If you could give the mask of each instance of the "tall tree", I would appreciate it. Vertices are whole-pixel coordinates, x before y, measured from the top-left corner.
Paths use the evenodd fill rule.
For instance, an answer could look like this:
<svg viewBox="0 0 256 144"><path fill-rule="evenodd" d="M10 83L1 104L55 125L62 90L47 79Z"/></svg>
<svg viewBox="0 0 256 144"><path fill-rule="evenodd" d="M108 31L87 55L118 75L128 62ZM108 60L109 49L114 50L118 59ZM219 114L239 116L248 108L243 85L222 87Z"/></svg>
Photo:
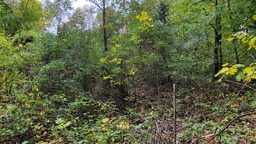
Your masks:
<svg viewBox="0 0 256 144"><path fill-rule="evenodd" d="M2 8L0 11L0 31L3 31L8 35L12 36L23 30L40 29L45 27L49 24L47 23L50 19L50 16L48 12L42 8L42 3L36 0L23 0L19 1L1 0L0 5Z"/></svg>
<svg viewBox="0 0 256 144"><path fill-rule="evenodd" d="M221 29L221 20L220 7L218 1L219 0L215 0L214 4L215 8L215 13L216 11L215 18L215 23L213 27L214 29L215 34L214 41L214 74L217 74L220 69L221 69L222 61L222 55L221 42L222 38Z"/></svg>
<svg viewBox="0 0 256 144"><path fill-rule="evenodd" d="M73 10L72 5L72 0L56 0L52 1L50 0L46 0L45 2L45 6L48 11L50 11L51 14L53 18L52 25L53 31L56 31L57 35L59 33L60 27L65 20L66 19L71 15L71 11Z"/></svg>
<svg viewBox="0 0 256 144"><path fill-rule="evenodd" d="M116 21L115 19L116 22L118 18L117 16L121 13L125 13L127 8L129 4L130 3L125 0L89 0L89 2L93 3L95 6L99 8L102 14L102 29L103 33L104 51L107 52L108 50L108 40L111 35L111 29L109 29L108 24L110 24L110 22L109 21L114 19L112 13L113 15L113 11L116 11L117 14L115 14L116 18L115 16ZM113 24L112 22L111 24Z"/></svg>
<svg viewBox="0 0 256 144"><path fill-rule="evenodd" d="M106 25L106 0L102 0L102 2L100 2L96 0L88 0L97 6L102 12L102 22L103 26L102 24L103 30L103 35L104 47L104 51L107 52L108 50L107 44L108 42L107 30Z"/></svg>

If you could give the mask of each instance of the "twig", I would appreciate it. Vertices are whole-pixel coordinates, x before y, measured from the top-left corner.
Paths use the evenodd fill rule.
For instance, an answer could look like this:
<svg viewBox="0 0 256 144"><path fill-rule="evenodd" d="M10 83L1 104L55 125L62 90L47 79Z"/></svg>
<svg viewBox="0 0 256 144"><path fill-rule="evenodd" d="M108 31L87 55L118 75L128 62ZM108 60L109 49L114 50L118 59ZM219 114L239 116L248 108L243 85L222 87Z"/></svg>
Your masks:
<svg viewBox="0 0 256 144"><path fill-rule="evenodd" d="M185 113L185 115L189 115L188 114L192 109L194 109L195 105L194 105Z"/></svg>
<svg viewBox="0 0 256 144"><path fill-rule="evenodd" d="M155 129L156 134L164 144L168 144L167 143L164 139L161 133L161 132L158 127L159 127L158 124L159 120L158 119L155 123L156 127L156 131Z"/></svg>
<svg viewBox="0 0 256 144"><path fill-rule="evenodd" d="M220 136L233 122L239 118L241 118L249 115L256 114L256 111L252 111L254 112L249 112L238 116L230 121L221 131L216 134L211 134L204 136L198 137L193 141L192 141L193 139L188 140L191 141L193 142L190 143L195 144L193 143L198 143L199 140L208 138L213 139L217 137L215 136Z"/></svg>
<svg viewBox="0 0 256 144"><path fill-rule="evenodd" d="M255 90L256 90L256 89L246 84L246 85L240 83L228 80L225 80L225 82L227 82L239 85L243 86L244 85L244 87L251 88L249 89Z"/></svg>
<svg viewBox="0 0 256 144"><path fill-rule="evenodd" d="M100 4L95 1L95 0L90 0L88 1L94 4L102 11L103 11L103 9L100 5Z"/></svg>
<svg viewBox="0 0 256 144"><path fill-rule="evenodd" d="M218 134L215 135L218 136L220 135L230 126L236 119L244 117L249 115L256 114L256 111L252 111L254 112L249 112L238 116L230 121Z"/></svg>
<svg viewBox="0 0 256 144"><path fill-rule="evenodd" d="M174 112L174 144L176 144L176 97L175 84L173 84L173 98Z"/></svg>
<svg viewBox="0 0 256 144"><path fill-rule="evenodd" d="M214 133L216 134L217 130L218 130L218 126L219 126L221 121L223 120L224 116L228 110L229 108L230 110L230 104L223 112L220 118ZM248 82L245 82L240 90L237 94L235 98L232 100L231 104L234 103L234 102L240 95L244 88L247 83Z"/></svg>

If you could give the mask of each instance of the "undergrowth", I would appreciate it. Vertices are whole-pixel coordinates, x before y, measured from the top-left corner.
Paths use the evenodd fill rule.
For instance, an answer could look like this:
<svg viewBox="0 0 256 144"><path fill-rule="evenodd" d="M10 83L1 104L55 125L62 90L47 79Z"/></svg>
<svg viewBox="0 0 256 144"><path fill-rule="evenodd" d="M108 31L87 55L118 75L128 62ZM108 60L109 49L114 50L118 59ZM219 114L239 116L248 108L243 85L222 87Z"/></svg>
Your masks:
<svg viewBox="0 0 256 144"><path fill-rule="evenodd" d="M1 106L0 132L1 136L0 143L101 143L172 143L174 136L173 114L174 110L172 104L172 93L163 91L153 98L150 93L141 89L141 92L144 91L144 95L137 96L137 102L130 104L126 110L122 112L110 101L101 101L92 99L89 95L80 94L74 99L64 94L50 96L39 92L37 95L30 95L16 94L11 97L1 97L1 101L5 102ZM245 92L235 100L236 93L234 88L234 93L226 93L214 92L206 94L203 89L196 91L200 88L194 88L190 89L182 89L181 87L177 93L177 140L182 143L193 143L197 142L202 143L213 140L209 136L216 134L222 130L231 121L241 114L255 110L256 106L255 91L249 91ZM255 115L249 115L237 119L219 135L215 136L214 141L222 143L252 143L256 140L255 133ZM212 94L216 94L215 98L211 100L206 98Z"/></svg>

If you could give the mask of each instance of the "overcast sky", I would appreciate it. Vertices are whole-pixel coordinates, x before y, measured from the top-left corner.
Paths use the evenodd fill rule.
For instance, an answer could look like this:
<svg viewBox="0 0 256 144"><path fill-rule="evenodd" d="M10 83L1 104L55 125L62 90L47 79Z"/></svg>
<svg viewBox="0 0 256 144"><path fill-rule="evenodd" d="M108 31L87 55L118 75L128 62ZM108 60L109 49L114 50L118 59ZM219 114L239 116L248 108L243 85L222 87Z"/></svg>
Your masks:
<svg viewBox="0 0 256 144"><path fill-rule="evenodd" d="M93 5L89 2L87 1L89 0L72 0L74 1L72 5L74 7L72 8L76 8L83 7L85 5ZM57 27L55 26L57 26L54 20L53 20L50 28L47 29L47 31L51 33L56 34L57 30L56 32ZM46 0L37 0L43 2ZM54 0L49 0L52 1L56 1ZM66 19L67 21L67 18Z"/></svg>
<svg viewBox="0 0 256 144"><path fill-rule="evenodd" d="M82 7L86 4L90 4L91 3L86 0L75 0L77 1L73 2L73 7L75 8ZM37 0L42 2L45 0ZM55 0L50 0L53 1Z"/></svg>
<svg viewBox="0 0 256 144"><path fill-rule="evenodd" d="M85 0L78 0L74 2L73 5L74 8L81 7L86 4L91 4L87 1Z"/></svg>

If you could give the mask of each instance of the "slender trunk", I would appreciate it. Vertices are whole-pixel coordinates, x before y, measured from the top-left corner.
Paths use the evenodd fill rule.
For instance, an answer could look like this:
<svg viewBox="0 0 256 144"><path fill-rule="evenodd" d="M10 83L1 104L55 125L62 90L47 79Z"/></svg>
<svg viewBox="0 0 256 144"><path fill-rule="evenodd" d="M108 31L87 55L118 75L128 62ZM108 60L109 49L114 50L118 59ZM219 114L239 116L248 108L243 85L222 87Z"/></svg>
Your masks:
<svg viewBox="0 0 256 144"><path fill-rule="evenodd" d="M217 72L221 69L222 63L222 56L221 41L222 37L221 30L221 17L219 13L218 15L218 0L215 0L215 8L216 12L215 25L215 38L214 55L214 74L219 73Z"/></svg>
<svg viewBox="0 0 256 144"><path fill-rule="evenodd" d="M176 126L176 120L177 122L176 113L176 95L175 84L173 84L173 101L174 113L173 117L174 121L174 138L173 143L176 144L176 140L177 136L176 131L177 131Z"/></svg>
<svg viewBox="0 0 256 144"><path fill-rule="evenodd" d="M228 12L229 10L229 16L230 20L234 21L233 20L231 10L230 0L227 0ZM236 59L236 63L239 64L240 63L239 60L238 54L237 47L234 47L234 50ZM234 28L233 30L234 34L236 31ZM233 41L233 43L234 43L234 42Z"/></svg>
<svg viewBox="0 0 256 144"><path fill-rule="evenodd" d="M106 22L106 11L105 0L103 0L103 9L102 7L103 15L103 31L104 35L103 33L104 37L104 51L107 52L108 51L107 44L107 37Z"/></svg>
<svg viewBox="0 0 256 144"><path fill-rule="evenodd" d="M220 31L218 36L219 40L218 38L219 44L218 42L219 46L219 61L220 59L219 64L219 71L222 67L223 61L222 49L221 45L222 41L221 43L222 35ZM221 27L221 26L220 25L220 27Z"/></svg>
<svg viewBox="0 0 256 144"><path fill-rule="evenodd" d="M222 49L221 45L222 41L221 43L222 36L221 31L221 18L220 14L218 14L216 20L216 25L217 33L217 37L216 42L217 40L217 46L219 50L219 71L222 67L223 61L222 58L223 60L222 53Z"/></svg>
<svg viewBox="0 0 256 144"><path fill-rule="evenodd" d="M237 49L237 47L234 48L236 59L236 63L239 64L240 63L239 60Z"/></svg>
<svg viewBox="0 0 256 144"><path fill-rule="evenodd" d="M108 50L107 46L107 42L108 36L107 35L106 20L106 0L102 0L102 8L100 5L96 0L88 0L97 6L102 12L103 14L102 18L103 24L103 34L104 48L105 54Z"/></svg>
<svg viewBox="0 0 256 144"><path fill-rule="evenodd" d="M219 70L219 61L218 50L217 37L216 38L217 34L215 30L215 39L214 54L214 74L217 74Z"/></svg>

